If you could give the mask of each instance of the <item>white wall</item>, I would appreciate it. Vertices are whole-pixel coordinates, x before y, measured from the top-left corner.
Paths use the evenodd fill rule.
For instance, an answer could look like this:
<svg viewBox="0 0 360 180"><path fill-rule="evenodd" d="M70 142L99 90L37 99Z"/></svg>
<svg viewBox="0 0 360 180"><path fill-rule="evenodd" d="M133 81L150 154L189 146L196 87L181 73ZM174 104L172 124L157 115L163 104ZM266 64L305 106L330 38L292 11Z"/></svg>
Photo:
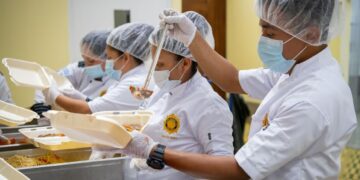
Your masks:
<svg viewBox="0 0 360 180"><path fill-rule="evenodd" d="M76 61L81 60L81 57L79 45L82 38L88 32L93 30L110 29L114 28L114 9L126 10L130 10L130 16L131 22L142 22L150 24L156 26L158 22L158 14L164 9L172 7L171 1L167 0L68 0L69 4L69 21L70 47L70 61Z"/></svg>

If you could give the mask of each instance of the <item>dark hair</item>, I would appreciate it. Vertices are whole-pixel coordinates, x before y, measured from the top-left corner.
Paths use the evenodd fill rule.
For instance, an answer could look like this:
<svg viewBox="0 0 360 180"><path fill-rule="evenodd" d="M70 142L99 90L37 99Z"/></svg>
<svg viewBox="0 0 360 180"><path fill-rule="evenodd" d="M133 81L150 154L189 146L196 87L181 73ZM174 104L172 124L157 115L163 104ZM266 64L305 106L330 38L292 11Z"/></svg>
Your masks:
<svg viewBox="0 0 360 180"><path fill-rule="evenodd" d="M197 71L197 68L198 64L196 62L192 61L191 70L191 77L195 75ZM185 57L178 55L176 55L176 61L178 61L178 62L182 60L184 57L185 59Z"/></svg>

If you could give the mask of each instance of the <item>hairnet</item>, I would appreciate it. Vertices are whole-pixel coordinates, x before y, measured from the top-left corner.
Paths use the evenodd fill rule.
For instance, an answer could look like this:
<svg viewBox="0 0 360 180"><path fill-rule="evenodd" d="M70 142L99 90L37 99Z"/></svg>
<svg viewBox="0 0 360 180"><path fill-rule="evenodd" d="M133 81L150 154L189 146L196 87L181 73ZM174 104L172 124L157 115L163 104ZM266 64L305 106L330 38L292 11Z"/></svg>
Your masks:
<svg viewBox="0 0 360 180"><path fill-rule="evenodd" d="M89 33L82 39L81 44L81 54L87 57L96 59L101 60L106 60L107 58L105 48L106 50L106 41L111 31L101 30L103 31L93 31Z"/></svg>
<svg viewBox="0 0 360 180"><path fill-rule="evenodd" d="M112 47L120 51L129 53L131 55L140 60L145 61L147 60L150 53L150 45L148 41L148 39L151 33L154 29L153 26L147 24L139 23L128 23L118 27L112 31L107 40L107 44Z"/></svg>
<svg viewBox="0 0 360 180"><path fill-rule="evenodd" d="M195 25L197 29L200 33L201 35L212 48L216 47L215 46L215 43L213 35L211 26L208 22L203 16L196 12L190 11L184 13L184 15L188 17ZM166 35L164 43L162 50L163 49L172 53L185 57L190 58L194 61L196 61L193 57L189 49L185 45L185 44L172 38ZM150 38L149 39L150 43L156 46L160 43L161 37L161 35L163 31L163 29L161 29L157 28L152 34Z"/></svg>
<svg viewBox="0 0 360 180"><path fill-rule="evenodd" d="M339 23L341 22L342 14L339 0L257 0L255 5L257 14L259 18L273 25L307 43L313 45L327 44L333 37L337 35L340 29Z"/></svg>

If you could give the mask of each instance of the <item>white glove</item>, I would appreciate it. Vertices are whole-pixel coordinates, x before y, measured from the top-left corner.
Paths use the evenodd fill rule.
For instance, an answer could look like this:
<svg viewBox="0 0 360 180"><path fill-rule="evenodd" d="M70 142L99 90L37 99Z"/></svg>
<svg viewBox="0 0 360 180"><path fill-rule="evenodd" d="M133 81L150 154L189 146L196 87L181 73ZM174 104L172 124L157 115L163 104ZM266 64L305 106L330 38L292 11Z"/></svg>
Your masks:
<svg viewBox="0 0 360 180"><path fill-rule="evenodd" d="M95 160L104 159L115 157L113 156L118 153L116 151L120 150L118 149L109 147L99 146L93 146L92 148L92 152L89 159L91 160Z"/></svg>
<svg viewBox="0 0 360 180"><path fill-rule="evenodd" d="M155 146L159 143L153 141L153 139L148 136L137 131L131 131L132 139L129 143L125 148L121 150L121 153L124 154L128 155L134 158L139 158L146 159L148 158L150 153L154 146Z"/></svg>
<svg viewBox="0 0 360 180"><path fill-rule="evenodd" d="M170 10L165 10L159 15L160 21L161 19L160 26L163 27L167 24L169 25L169 36L183 43L188 47L192 42L195 36L197 29L193 22L187 17L183 14L181 14L173 10L169 9Z"/></svg>
<svg viewBox="0 0 360 180"><path fill-rule="evenodd" d="M83 100L85 101L87 98L88 97L77 90L75 89L64 89L60 91L66 96L74 99Z"/></svg>
<svg viewBox="0 0 360 180"><path fill-rule="evenodd" d="M132 139L127 146L123 149L119 149L111 147L103 146L95 146L92 148L93 152L97 152L93 154L92 154L90 158L96 159L100 159L103 157L111 157L115 154L122 154L130 156L134 158L139 158L146 159L148 158L150 153L154 146L155 146L159 143L154 142L151 138L137 131L132 131L131 133Z"/></svg>
<svg viewBox="0 0 360 180"><path fill-rule="evenodd" d="M130 168L133 168L139 171L141 171L145 170L155 172L160 171L155 169L147 165L146 161L147 161L146 159L132 158L130 162Z"/></svg>
<svg viewBox="0 0 360 180"><path fill-rule="evenodd" d="M45 97L45 100L46 104L51 105L55 104L55 101L58 96L61 95L60 91L59 91L57 86L56 83L52 77L50 77L50 87L46 89L45 89L42 91Z"/></svg>

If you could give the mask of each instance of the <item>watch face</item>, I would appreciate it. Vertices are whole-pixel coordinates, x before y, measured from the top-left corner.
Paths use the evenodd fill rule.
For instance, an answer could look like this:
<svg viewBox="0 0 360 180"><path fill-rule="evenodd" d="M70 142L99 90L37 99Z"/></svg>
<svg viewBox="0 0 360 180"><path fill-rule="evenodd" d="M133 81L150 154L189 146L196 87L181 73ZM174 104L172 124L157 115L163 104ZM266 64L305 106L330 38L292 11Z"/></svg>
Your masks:
<svg viewBox="0 0 360 180"><path fill-rule="evenodd" d="M153 168L156 169L163 169L165 165L164 164L164 163L160 161L155 159L149 158L147 161L147 165L148 165Z"/></svg>

